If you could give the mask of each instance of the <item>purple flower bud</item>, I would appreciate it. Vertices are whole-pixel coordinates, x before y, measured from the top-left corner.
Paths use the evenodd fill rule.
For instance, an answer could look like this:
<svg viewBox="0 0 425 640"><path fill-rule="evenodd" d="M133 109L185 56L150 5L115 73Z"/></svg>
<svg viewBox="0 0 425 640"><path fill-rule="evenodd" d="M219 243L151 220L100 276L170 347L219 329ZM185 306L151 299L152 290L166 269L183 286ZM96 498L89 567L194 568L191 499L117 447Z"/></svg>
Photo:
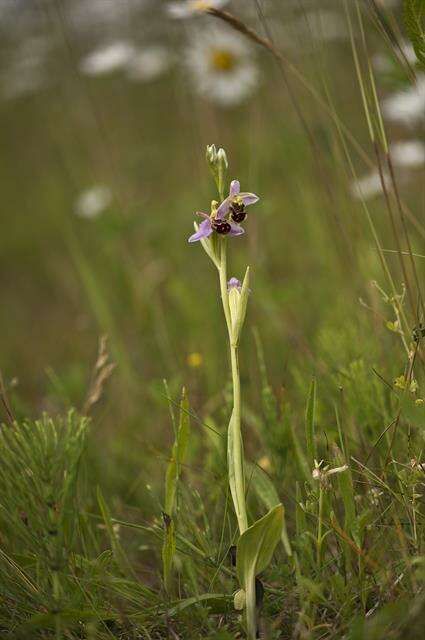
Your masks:
<svg viewBox="0 0 425 640"><path fill-rule="evenodd" d="M228 281L227 286L229 294L232 289L236 289L240 294L242 288L242 284L237 278L233 277Z"/></svg>

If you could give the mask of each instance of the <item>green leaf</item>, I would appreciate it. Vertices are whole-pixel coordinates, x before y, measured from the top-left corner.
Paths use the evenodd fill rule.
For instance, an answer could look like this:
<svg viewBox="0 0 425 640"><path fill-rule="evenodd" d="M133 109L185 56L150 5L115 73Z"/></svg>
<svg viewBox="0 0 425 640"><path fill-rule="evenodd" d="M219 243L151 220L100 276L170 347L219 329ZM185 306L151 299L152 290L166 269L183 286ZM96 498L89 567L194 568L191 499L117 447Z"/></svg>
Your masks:
<svg viewBox="0 0 425 640"><path fill-rule="evenodd" d="M182 397L180 405L180 412L179 425L175 442L172 449L171 459L167 468L165 484L165 497L164 510L171 517L175 507L175 499L181 466L184 462L186 455L189 437L190 426L189 415L189 409L188 400L184 388L182 392Z"/></svg>
<svg viewBox="0 0 425 640"><path fill-rule="evenodd" d="M271 560L273 554L282 534L284 509L282 504L279 504L243 532L240 537L237 544L236 568L239 581L246 594L245 604L246 608L245 614L247 631L247 636L250 640L256 637L257 628L256 611L255 577L267 567Z"/></svg>
<svg viewBox="0 0 425 640"><path fill-rule="evenodd" d="M267 567L270 562L275 549L281 537L283 524L284 510L283 505L279 504L272 509L263 517L258 520L245 531L240 537L237 544L237 574L241 587L245 588L245 586Z"/></svg>
<svg viewBox="0 0 425 640"><path fill-rule="evenodd" d="M403 18L406 31L415 51L417 58L422 65L425 65L425 0L403 0Z"/></svg>
<svg viewBox="0 0 425 640"><path fill-rule="evenodd" d="M315 440L315 430L316 408L316 380L313 378L311 383L307 402L305 418L305 429L307 449L310 466L313 469L314 461L317 457L317 452Z"/></svg>
<svg viewBox="0 0 425 640"><path fill-rule="evenodd" d="M296 460L298 464L299 469L303 475L305 480L310 484L314 484L311 471L311 467L309 465L303 449L296 433L294 425L290 416L285 416L283 419L287 421L290 434L291 434L292 442Z"/></svg>
<svg viewBox="0 0 425 640"><path fill-rule="evenodd" d="M260 467L251 463L248 463L249 483L248 481L249 486L252 486L259 499L269 510L280 504L280 499L272 481L265 471ZM282 535L282 542L288 556L292 555L291 545L290 544L286 529L285 521L283 518Z"/></svg>
<svg viewBox="0 0 425 640"><path fill-rule="evenodd" d="M280 499L272 481L264 470L259 466L250 462L246 463L247 469L247 481L266 508L271 509L280 503Z"/></svg>
<svg viewBox="0 0 425 640"><path fill-rule="evenodd" d="M180 408L179 423L174 444L172 450L171 459L166 470L164 511L165 535L162 550L163 571L164 585L167 593L170 593L172 588L172 569L176 546L176 540L175 525L173 519L173 514L176 508L176 497L181 467L185 460L187 451L190 429L188 398L183 387Z"/></svg>
<svg viewBox="0 0 425 640"><path fill-rule="evenodd" d="M239 299L237 316L233 328L233 337L236 342L239 340L240 335L245 319L248 300L249 294L249 283L250 279L249 272L249 265L246 270Z"/></svg>
<svg viewBox="0 0 425 640"><path fill-rule="evenodd" d="M115 531L113 521L109 509L102 492L99 486L97 488L97 499L99 507L110 542L115 560L123 572L127 574L130 572L134 576L134 572L128 559L120 543Z"/></svg>
<svg viewBox="0 0 425 640"><path fill-rule="evenodd" d="M235 437L233 422L233 410L232 412L228 429L228 448L227 452L229 485L238 522L243 521L243 514L244 510L243 505L239 505L239 496L245 494L244 486L238 490L236 479L235 464L234 465L235 457L234 453L235 445L234 439ZM241 435L239 431L238 437L240 438L240 443L239 445L242 451L243 445Z"/></svg>
<svg viewBox="0 0 425 640"><path fill-rule="evenodd" d="M191 597L179 601L177 605L167 611L167 616L171 617L184 610L192 606L203 602L214 605L218 604L223 605L229 605L231 602L231 597L225 594L211 593L203 594Z"/></svg>
<svg viewBox="0 0 425 640"><path fill-rule="evenodd" d="M355 536L356 526L356 510L354 498L355 494L353 485L353 481L350 469L348 469L343 473L338 474L338 482L344 505L345 519L344 527L349 534L353 536L357 545L361 547L361 541ZM346 460L342 453L336 445L335 448L336 453L335 460L336 466L342 466L346 464Z"/></svg>
<svg viewBox="0 0 425 640"><path fill-rule="evenodd" d="M174 524L173 520L165 514L164 521L165 519L165 537L162 549L163 575L165 590L170 594L172 587L172 571L173 559L175 554L176 544L176 540Z"/></svg>

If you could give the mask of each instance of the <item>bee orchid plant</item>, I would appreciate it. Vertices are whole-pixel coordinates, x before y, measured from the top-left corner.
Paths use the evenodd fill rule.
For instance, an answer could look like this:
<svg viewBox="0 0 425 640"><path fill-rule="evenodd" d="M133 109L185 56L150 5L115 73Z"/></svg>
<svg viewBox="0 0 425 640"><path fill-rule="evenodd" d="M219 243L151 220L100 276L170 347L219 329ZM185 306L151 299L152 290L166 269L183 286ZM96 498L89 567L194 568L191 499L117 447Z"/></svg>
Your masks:
<svg viewBox="0 0 425 640"><path fill-rule="evenodd" d="M247 207L258 202L260 197L250 192L241 192L239 180L231 180L228 196L225 183L228 166L227 156L223 149L216 150L215 144L207 147L206 158L217 186L219 201L213 200L211 204L211 213L197 212L203 219L201 223L194 222L195 233L189 237L188 243L201 242L203 248L218 270L221 299L228 333L233 391L233 407L228 428L228 443L227 448L229 485L239 530L239 537L237 545L236 566L240 589L235 595L235 608L245 610L247 636L249 640L254 640L257 636L257 607L255 591L255 578L269 564L274 550L281 536L283 524L283 506L279 504L253 524L249 526L246 503L246 489L244 467L243 441L241 423L241 391L238 350L240 337L245 319L249 294L249 266L241 283L235 276L228 279L227 258L228 242L234 237L242 236L245 232L241 224L247 220Z"/></svg>

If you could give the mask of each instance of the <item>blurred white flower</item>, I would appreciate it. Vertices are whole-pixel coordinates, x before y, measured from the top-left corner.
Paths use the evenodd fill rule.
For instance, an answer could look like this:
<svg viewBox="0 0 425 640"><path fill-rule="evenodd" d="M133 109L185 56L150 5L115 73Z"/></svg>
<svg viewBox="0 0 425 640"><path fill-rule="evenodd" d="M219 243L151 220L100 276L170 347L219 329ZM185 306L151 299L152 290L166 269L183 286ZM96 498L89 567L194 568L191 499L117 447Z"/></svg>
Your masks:
<svg viewBox="0 0 425 640"><path fill-rule="evenodd" d="M425 144L418 140L406 140L404 141L400 141L392 144L390 148L390 153L394 164L401 167L418 167L425 164Z"/></svg>
<svg viewBox="0 0 425 640"><path fill-rule="evenodd" d="M229 0L182 0L180 1L170 2L167 7L168 12L172 17L181 19L182 18L186 18L204 12L210 8L218 9L226 5Z"/></svg>
<svg viewBox="0 0 425 640"><path fill-rule="evenodd" d="M198 93L210 100L225 107L230 107L241 103L254 91L258 84L258 69L251 57L250 49L243 38L237 34L221 29L211 29L211 30L195 33L190 47L186 53L186 61L192 81Z"/></svg>
<svg viewBox="0 0 425 640"><path fill-rule="evenodd" d="M108 187L101 185L96 185L82 192L77 199L75 205L75 213L81 217L89 219L93 219L102 213L110 204L112 200L112 193Z"/></svg>
<svg viewBox="0 0 425 640"><path fill-rule="evenodd" d="M122 40L117 40L95 50L86 56L80 63L80 71L84 74L92 76L107 74L113 72L126 66L135 55L136 50L132 43Z"/></svg>
<svg viewBox="0 0 425 640"><path fill-rule="evenodd" d="M389 121L398 122L407 125L413 126L418 123L425 121L425 74L419 76L415 85L405 90L397 92L387 97L382 104L382 109L383 113Z"/></svg>
<svg viewBox="0 0 425 640"><path fill-rule="evenodd" d="M14 54L8 66L4 69L1 79L1 92L4 99L12 99L35 92L48 83L48 79L45 69L47 58L51 44L47 38L39 36L28 38L15 48Z"/></svg>
<svg viewBox="0 0 425 640"><path fill-rule="evenodd" d="M378 170L373 170L373 171L352 182L350 186L350 191L353 197L362 200L362 199L366 200L374 197L382 193L382 185L380 176ZM386 173L384 176L385 183L389 182L389 177Z"/></svg>
<svg viewBox="0 0 425 640"><path fill-rule="evenodd" d="M394 56L391 56L389 52L388 54L380 52L373 55L372 60L373 67L379 72L384 73L391 72L389 71L393 70ZM412 43L405 41L400 44L400 48L403 53L405 58L410 65L414 66L417 62L417 58ZM401 57L399 53L397 57Z"/></svg>
<svg viewBox="0 0 425 640"><path fill-rule="evenodd" d="M152 46L141 50L136 50L133 56L128 62L126 66L127 77L133 81L149 81L159 76L167 70L171 63L171 57L169 51L165 48L161 46Z"/></svg>

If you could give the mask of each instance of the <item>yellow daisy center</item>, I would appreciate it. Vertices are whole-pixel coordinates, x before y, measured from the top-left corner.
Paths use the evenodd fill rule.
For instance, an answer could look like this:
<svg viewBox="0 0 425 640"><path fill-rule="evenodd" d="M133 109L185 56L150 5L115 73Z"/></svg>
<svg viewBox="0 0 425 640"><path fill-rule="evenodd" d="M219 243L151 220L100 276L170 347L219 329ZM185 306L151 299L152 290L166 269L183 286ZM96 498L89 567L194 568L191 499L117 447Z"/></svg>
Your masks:
<svg viewBox="0 0 425 640"><path fill-rule="evenodd" d="M210 8L210 2L207 0L193 0L191 4L192 9L200 11L204 11Z"/></svg>
<svg viewBox="0 0 425 640"><path fill-rule="evenodd" d="M211 65L214 70L221 72L227 73L232 71L235 67L237 63L237 59L233 53L229 51L218 49L214 49L211 54Z"/></svg>

